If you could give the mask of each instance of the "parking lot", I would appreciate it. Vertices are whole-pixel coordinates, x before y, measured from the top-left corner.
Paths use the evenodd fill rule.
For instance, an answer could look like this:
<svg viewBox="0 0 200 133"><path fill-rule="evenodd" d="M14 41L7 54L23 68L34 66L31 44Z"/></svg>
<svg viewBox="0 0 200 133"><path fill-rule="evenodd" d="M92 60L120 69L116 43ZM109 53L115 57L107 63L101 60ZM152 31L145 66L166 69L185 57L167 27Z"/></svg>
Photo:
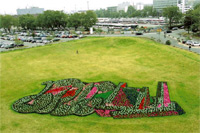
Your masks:
<svg viewBox="0 0 200 133"><path fill-rule="evenodd" d="M4 48L0 48L0 52L9 51L18 49L22 49L35 47L47 45L49 44L39 43L34 43L28 42L24 42L24 46L20 47L9 48L9 49ZM59 42L66 42L72 40L74 40L74 38L62 38L62 40L61 38ZM0 42L4 42L8 44L13 43L14 43L14 41L4 40L0 39ZM55 41L54 43L56 43Z"/></svg>
<svg viewBox="0 0 200 133"><path fill-rule="evenodd" d="M35 37L29 36L25 34L21 33L18 33L14 35L4 34L3 35L0 39L0 52L9 51L18 49L22 49L35 47L47 45L52 43L65 42L76 39L79 39L85 36L81 35L77 35L63 34L58 34L54 35L57 37L53 37L52 35L43 34L39 34Z"/></svg>

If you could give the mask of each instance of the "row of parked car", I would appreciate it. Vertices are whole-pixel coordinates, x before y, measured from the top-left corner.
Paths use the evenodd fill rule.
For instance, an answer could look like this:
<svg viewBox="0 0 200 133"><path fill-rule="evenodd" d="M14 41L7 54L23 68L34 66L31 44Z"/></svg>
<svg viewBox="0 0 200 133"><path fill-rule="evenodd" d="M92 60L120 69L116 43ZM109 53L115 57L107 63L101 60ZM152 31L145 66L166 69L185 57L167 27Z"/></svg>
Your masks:
<svg viewBox="0 0 200 133"><path fill-rule="evenodd" d="M45 44L57 41L61 40L56 38L51 40L47 39L47 37L30 37L20 36L16 38L18 39L16 40L21 40L23 42L38 43L44 43ZM7 35L9 36L1 37L2 40L7 40L14 41L15 39L15 37L14 37L10 35L11 36Z"/></svg>
<svg viewBox="0 0 200 133"><path fill-rule="evenodd" d="M182 43L193 46L200 46L200 43L192 40L188 40L186 41L182 41Z"/></svg>
<svg viewBox="0 0 200 133"><path fill-rule="evenodd" d="M0 48L3 48L8 49L16 47L20 47L24 46L24 44L20 44L16 45L15 43L11 42L12 43L7 43L2 41L1 43L0 41Z"/></svg>

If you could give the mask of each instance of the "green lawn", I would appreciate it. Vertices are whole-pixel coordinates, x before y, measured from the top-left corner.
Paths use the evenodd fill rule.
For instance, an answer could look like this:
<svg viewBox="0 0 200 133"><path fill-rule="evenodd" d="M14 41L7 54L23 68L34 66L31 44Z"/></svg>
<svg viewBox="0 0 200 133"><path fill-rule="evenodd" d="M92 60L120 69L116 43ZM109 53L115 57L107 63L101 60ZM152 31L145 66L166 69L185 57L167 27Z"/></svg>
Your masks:
<svg viewBox="0 0 200 133"><path fill-rule="evenodd" d="M63 43L28 49L2 53L0 55L1 59L0 88L0 132L10 133L11 132L42 132L40 133L49 132L92 132L154 132L196 132L200 131L199 121L200 101L199 97L200 83L200 56L191 52L160 44L144 38L124 37L95 37L93 38L86 38L82 40L76 40ZM155 117L145 118L121 119L117 119L100 117L95 114L86 117L70 116L58 117L49 115L33 114L21 114L13 111L11 108L12 103L22 97L40 92L45 87L40 84L45 81L65 79L68 78L78 78L86 82L92 82L109 80L117 84L120 82L127 82L128 86L137 87L141 87L146 86L150 87L150 96L156 96L157 81L167 81L169 86L170 100L177 101L182 108L186 111L186 114L178 116ZM79 54L76 54L76 50L79 50Z"/></svg>

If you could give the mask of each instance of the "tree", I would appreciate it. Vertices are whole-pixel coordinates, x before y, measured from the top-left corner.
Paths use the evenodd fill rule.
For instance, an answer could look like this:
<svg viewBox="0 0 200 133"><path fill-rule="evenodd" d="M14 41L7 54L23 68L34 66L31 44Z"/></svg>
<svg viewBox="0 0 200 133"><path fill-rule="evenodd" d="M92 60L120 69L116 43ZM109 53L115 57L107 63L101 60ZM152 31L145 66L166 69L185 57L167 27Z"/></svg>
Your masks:
<svg viewBox="0 0 200 133"><path fill-rule="evenodd" d="M192 15L192 10L190 10L186 12L184 20L184 26L188 31L188 35L191 28L194 23L193 14Z"/></svg>
<svg viewBox="0 0 200 133"><path fill-rule="evenodd" d="M87 11L86 14L81 14L83 15L82 19L83 17L83 25L86 30L89 30L89 27L91 27L96 24L97 20L97 18L96 14L92 11Z"/></svg>
<svg viewBox="0 0 200 133"><path fill-rule="evenodd" d="M74 27L76 31L76 29L81 26L82 26L82 20L81 22L83 15L83 13L81 16L81 13L76 13L72 14L69 16L67 26L70 27Z"/></svg>
<svg viewBox="0 0 200 133"><path fill-rule="evenodd" d="M1 24L2 28L3 28L8 31L10 32L11 27L15 25L14 22L15 24L15 20L13 16L9 15L5 15L1 17Z"/></svg>
<svg viewBox="0 0 200 133"><path fill-rule="evenodd" d="M62 11L58 11L49 10L45 11L43 12L45 13L38 15L37 20L37 25L42 28L47 28L47 29L51 28L53 31L54 29L55 28L61 29L66 27L67 23L67 18L68 16L64 13Z"/></svg>
<svg viewBox="0 0 200 133"><path fill-rule="evenodd" d="M197 32L200 31L200 22L199 24L200 16L200 4L197 4L194 8L193 10L190 10L186 12L184 20L184 25L187 30L188 30L188 35L189 33L189 31L192 30L193 32Z"/></svg>
<svg viewBox="0 0 200 133"><path fill-rule="evenodd" d="M136 10L133 6L129 6L127 11L127 15L128 17L132 17L134 13Z"/></svg>
<svg viewBox="0 0 200 133"><path fill-rule="evenodd" d="M19 24L23 29L28 30L34 30L36 27L36 17L32 15L28 14L24 15L19 16Z"/></svg>
<svg viewBox="0 0 200 133"><path fill-rule="evenodd" d="M199 23L200 19L200 3L195 6L193 12L192 10L193 15L194 23L192 27L192 31L196 32L200 32L200 21Z"/></svg>
<svg viewBox="0 0 200 133"><path fill-rule="evenodd" d="M88 11L85 13L75 13L70 15L68 19L68 27L74 27L76 31L78 27L83 27L87 30L89 30L89 27L92 27L95 23L96 25L97 19L97 18L96 14L92 11Z"/></svg>
<svg viewBox="0 0 200 133"><path fill-rule="evenodd" d="M169 28L171 28L173 23L178 22L182 16L182 14L177 6L172 6L170 7L164 8L163 12L163 16L167 18L168 20L169 18Z"/></svg>
<svg viewBox="0 0 200 133"><path fill-rule="evenodd" d="M42 28L43 30L47 27L46 26L44 21L45 19L43 14L39 14L37 17L36 22L36 26Z"/></svg>
<svg viewBox="0 0 200 133"><path fill-rule="evenodd" d="M0 15L0 28L2 28L2 17L4 16Z"/></svg>

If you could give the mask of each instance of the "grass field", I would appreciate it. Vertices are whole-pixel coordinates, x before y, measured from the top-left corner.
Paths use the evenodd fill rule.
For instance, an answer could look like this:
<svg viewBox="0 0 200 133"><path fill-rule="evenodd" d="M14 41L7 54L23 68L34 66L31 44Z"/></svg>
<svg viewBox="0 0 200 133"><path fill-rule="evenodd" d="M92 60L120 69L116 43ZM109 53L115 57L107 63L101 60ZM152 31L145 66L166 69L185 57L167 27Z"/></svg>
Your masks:
<svg viewBox="0 0 200 133"><path fill-rule="evenodd" d="M0 132L4 133L15 132L42 132L77 132L123 132L200 132L199 118L200 104L199 94L200 90L200 56L191 52L160 44L144 38L124 37L112 37L108 38L104 37L93 38L86 38L82 40L76 40L63 43L28 49L2 53L0 55L1 59L0 88L0 120ZM40 92L45 87L40 84L45 81L65 79L68 78L77 78L87 82L92 82L109 80L117 84L120 82L127 82L128 86L139 87L147 86L150 87L150 96L156 96L157 81L167 81L169 86L170 100L177 101L182 108L186 111L186 114L178 116L155 117L145 118L122 119L104 118L94 114L86 117L70 116L58 117L49 115L33 114L21 114L13 111L11 108L12 103L22 97ZM75 54L77 49L80 54Z"/></svg>

